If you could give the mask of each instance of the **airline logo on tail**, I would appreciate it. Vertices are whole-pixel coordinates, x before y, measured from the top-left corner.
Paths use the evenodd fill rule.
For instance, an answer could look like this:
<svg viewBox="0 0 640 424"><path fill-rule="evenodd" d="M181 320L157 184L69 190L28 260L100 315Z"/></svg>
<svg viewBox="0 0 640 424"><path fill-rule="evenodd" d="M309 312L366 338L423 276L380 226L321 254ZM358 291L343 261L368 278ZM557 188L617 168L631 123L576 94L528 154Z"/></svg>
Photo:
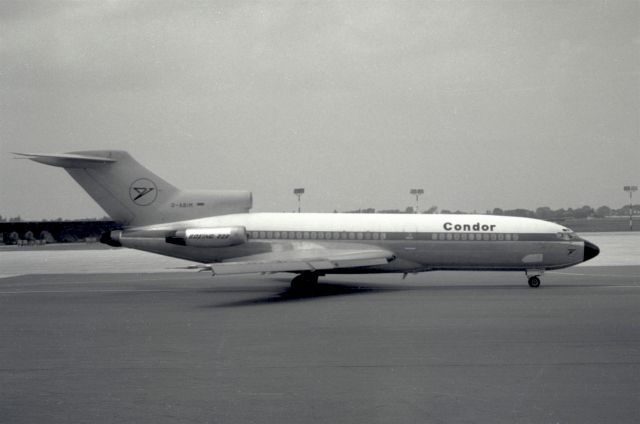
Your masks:
<svg viewBox="0 0 640 424"><path fill-rule="evenodd" d="M157 197L157 187L154 182L150 180L145 178L135 180L130 186L129 191L130 199L136 204L140 206L145 206L149 205L155 201Z"/></svg>

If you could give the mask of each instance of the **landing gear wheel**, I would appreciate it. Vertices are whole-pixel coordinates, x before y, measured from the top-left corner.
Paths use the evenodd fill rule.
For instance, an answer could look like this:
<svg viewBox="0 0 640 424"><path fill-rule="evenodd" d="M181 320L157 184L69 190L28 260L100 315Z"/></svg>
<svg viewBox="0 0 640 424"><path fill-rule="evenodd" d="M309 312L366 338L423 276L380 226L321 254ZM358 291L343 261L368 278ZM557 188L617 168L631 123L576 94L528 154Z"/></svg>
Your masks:
<svg viewBox="0 0 640 424"><path fill-rule="evenodd" d="M540 280L537 276L533 276L528 279L528 283L531 288L538 288L540 285Z"/></svg>
<svg viewBox="0 0 640 424"><path fill-rule="evenodd" d="M297 290L308 290L313 288L317 284L319 275L313 272L303 272L297 276L292 279L291 284L291 288Z"/></svg>

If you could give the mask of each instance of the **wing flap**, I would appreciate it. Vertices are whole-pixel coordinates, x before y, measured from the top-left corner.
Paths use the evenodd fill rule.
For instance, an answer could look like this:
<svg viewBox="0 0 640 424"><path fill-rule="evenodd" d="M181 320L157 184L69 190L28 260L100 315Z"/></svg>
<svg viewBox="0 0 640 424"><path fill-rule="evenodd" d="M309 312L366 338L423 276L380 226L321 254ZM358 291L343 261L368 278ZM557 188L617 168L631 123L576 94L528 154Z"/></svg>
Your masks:
<svg viewBox="0 0 640 424"><path fill-rule="evenodd" d="M255 257L247 257L232 261L205 265L206 269L210 269L214 275L226 275L256 273L290 272L318 271L345 268L385 265L396 257L390 252L385 250L372 250L344 251L327 249L321 252L315 251L303 251L283 252L255 255Z"/></svg>

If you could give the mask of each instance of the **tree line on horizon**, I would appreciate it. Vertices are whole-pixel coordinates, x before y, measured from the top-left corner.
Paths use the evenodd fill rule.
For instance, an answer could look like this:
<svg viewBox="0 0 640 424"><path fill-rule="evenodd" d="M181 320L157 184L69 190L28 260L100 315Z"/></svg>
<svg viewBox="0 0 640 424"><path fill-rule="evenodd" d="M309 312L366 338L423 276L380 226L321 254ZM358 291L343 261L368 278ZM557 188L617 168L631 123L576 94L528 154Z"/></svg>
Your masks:
<svg viewBox="0 0 640 424"><path fill-rule="evenodd" d="M494 215L524 217L541 219L551 221L569 219L603 218L615 216L621 216L628 217L629 213L630 205L625 205L617 209L612 208L608 206L601 206L595 209L590 206L586 205L578 208L567 208L553 209L547 206L539 207L534 210L521 208L511 209L504 209L497 207L492 210L488 210L484 213L488 215ZM347 213L385 213L412 214L416 212L413 206L407 206L405 210L395 209L376 210L375 208L369 208L347 211ZM419 213L424 214L465 214L478 213L475 211L471 212L458 210L454 211L446 209L438 210L438 206L432 206L426 210ZM640 215L640 205L633 204L633 215Z"/></svg>
<svg viewBox="0 0 640 424"><path fill-rule="evenodd" d="M545 206L531 210L522 208L510 209L504 209L497 207L492 210L484 211L488 215L496 215L535 218L552 221L567 219L578 219L614 217L628 217L630 205L625 205L617 209L606 206L601 206L595 209L590 206L586 205L578 208L555 209ZM403 214L414 214L415 210L413 206L407 206L404 210L398 209L385 209L377 210L374 208L368 208L346 211L344 213L380 213ZM418 213L423 214L474 214L479 213L476 211L467 211L443 209L441 210L436 206L432 206L426 210ZM60 217L54 219L30 220L31 221L47 222L84 221L111 221L111 217L104 216L100 218L67 219ZM15 217L5 217L0 214L0 222L26 222L19 215ZM634 203L633 208L633 215L637 216L640 215L640 205Z"/></svg>
<svg viewBox="0 0 640 424"><path fill-rule="evenodd" d="M104 221L113 221L110 217L105 215L101 218L94 217L90 218L67 219L60 217L53 219L29 220L22 219L20 215L13 217L5 217L0 214L0 222L6 223L7 222L24 222L28 221L41 222L81 222Z"/></svg>

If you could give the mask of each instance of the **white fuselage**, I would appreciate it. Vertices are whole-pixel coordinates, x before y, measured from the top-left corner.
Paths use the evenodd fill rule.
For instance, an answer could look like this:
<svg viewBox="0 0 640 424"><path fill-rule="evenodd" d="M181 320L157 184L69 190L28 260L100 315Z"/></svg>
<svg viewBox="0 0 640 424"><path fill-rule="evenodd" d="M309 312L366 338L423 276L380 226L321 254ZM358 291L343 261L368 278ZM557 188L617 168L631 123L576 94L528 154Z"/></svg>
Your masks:
<svg viewBox="0 0 640 424"><path fill-rule="evenodd" d="M119 240L123 246L204 263L226 262L264 253L311 249L342 249L374 246L392 252L396 258L387 264L355 269L342 269L329 272L349 273L384 272L414 272L434 270L543 270L564 268L585 261L585 241L570 230L560 225L535 219L489 215L448 215L289 213L241 213L133 228L124 231ZM199 228L215 228L220 227L245 227L248 237L247 243L229 247L178 246L166 242L165 237L171 231Z"/></svg>

